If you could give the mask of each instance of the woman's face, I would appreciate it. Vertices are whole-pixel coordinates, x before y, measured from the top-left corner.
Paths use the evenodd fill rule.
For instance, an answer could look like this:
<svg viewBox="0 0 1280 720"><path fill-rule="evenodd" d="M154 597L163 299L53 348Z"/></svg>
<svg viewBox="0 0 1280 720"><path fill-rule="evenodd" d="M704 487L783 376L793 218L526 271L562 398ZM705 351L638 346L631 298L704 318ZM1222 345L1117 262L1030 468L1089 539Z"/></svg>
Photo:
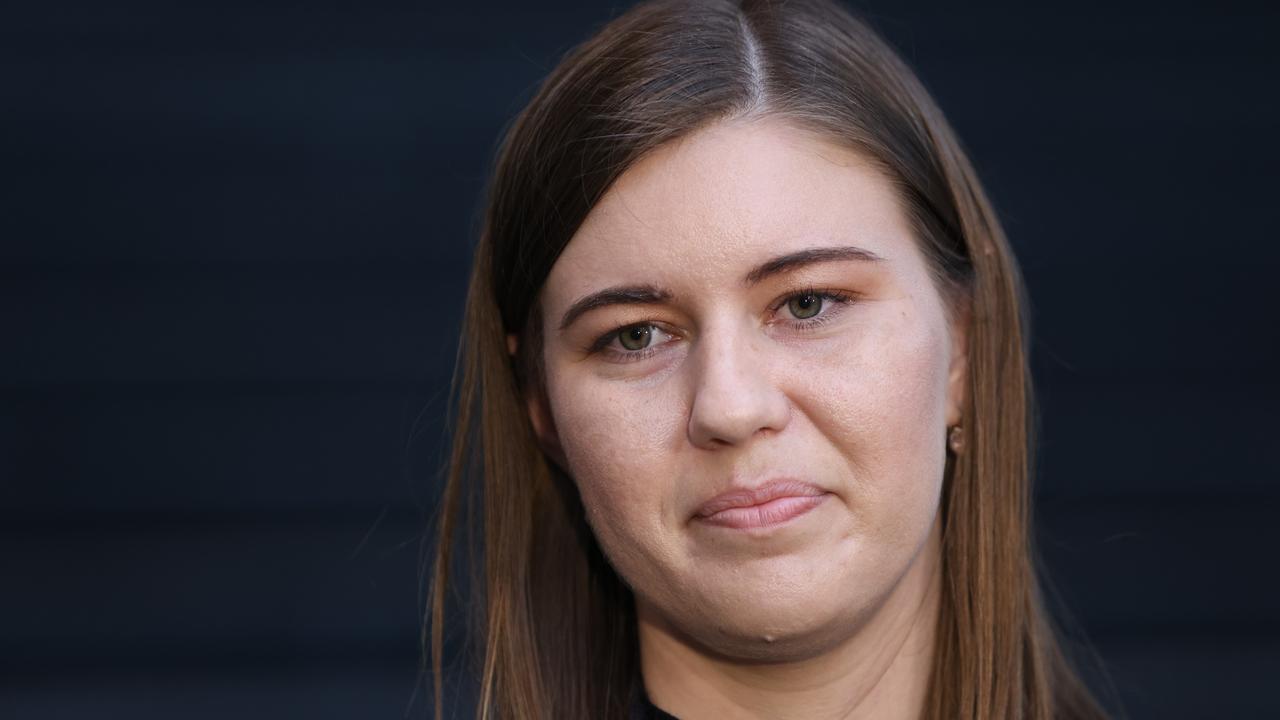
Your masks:
<svg viewBox="0 0 1280 720"><path fill-rule="evenodd" d="M574 479L600 546L635 594L642 615L654 617L720 654L761 657L821 645L846 637L875 611L923 551L937 516L944 467L946 426L959 422L965 371L963 334L951 324L891 184L860 155L776 120L717 124L662 147L630 168L593 209L551 270L542 292L546 402L530 399L530 413L542 441Z"/></svg>

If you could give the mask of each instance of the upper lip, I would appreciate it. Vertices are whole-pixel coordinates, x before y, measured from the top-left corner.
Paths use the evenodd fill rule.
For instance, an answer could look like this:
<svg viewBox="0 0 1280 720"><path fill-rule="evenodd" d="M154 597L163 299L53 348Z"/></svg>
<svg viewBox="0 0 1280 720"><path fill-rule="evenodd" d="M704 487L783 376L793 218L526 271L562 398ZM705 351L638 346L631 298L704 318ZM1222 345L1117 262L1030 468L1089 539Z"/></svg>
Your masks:
<svg viewBox="0 0 1280 720"><path fill-rule="evenodd" d="M753 487L734 487L713 497L700 506L695 513L695 517L704 518L728 509L750 507L763 504L779 498L788 497L812 497L826 494L825 490L811 483L793 479L778 479Z"/></svg>

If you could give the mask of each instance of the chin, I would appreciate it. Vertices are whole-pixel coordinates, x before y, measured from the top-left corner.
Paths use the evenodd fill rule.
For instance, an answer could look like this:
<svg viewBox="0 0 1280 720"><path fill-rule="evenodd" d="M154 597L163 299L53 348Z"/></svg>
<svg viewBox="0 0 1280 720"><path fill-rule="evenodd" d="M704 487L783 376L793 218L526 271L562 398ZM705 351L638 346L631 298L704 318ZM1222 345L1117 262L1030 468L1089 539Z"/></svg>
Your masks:
<svg viewBox="0 0 1280 720"><path fill-rule="evenodd" d="M701 633L693 639L716 655L733 660L766 663L795 662L819 656L831 650L855 632L849 620L838 618L825 618L820 620L811 616L803 618L788 618L781 623L775 616L772 622L720 624L715 626L704 626Z"/></svg>
<svg viewBox="0 0 1280 720"><path fill-rule="evenodd" d="M678 625L681 632L712 653L726 658L758 662L791 662L816 656L828 651L855 633L869 611L837 588L789 585L743 596L726 596L720 593L697 612L677 612L676 617L688 618Z"/></svg>

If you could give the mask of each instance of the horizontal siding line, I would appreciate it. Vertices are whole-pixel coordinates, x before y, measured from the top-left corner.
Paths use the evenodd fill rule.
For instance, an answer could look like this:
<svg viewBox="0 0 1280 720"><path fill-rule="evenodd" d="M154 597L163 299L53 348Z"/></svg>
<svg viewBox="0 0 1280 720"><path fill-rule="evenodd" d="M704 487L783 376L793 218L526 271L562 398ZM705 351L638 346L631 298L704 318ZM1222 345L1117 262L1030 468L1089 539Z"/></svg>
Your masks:
<svg viewBox="0 0 1280 720"><path fill-rule="evenodd" d="M373 505L301 505L297 507L280 507L217 509L174 508L127 510L65 509L0 509L0 539L45 537L49 539L104 540L101 533L132 537L179 532L201 533L216 532L269 532L293 530L326 530L337 532L376 528L423 532L434 517L435 510L406 501Z"/></svg>
<svg viewBox="0 0 1280 720"><path fill-rule="evenodd" d="M1097 490L1069 493L1057 490L1034 494L1033 514L1039 515L1096 510L1139 510L1155 512L1214 510L1249 513L1273 511L1280 508L1280 485L1265 490L1249 489L1204 490L1169 492L1157 492L1143 489L1124 492Z"/></svg>
<svg viewBox="0 0 1280 720"><path fill-rule="evenodd" d="M1219 651L1228 648L1270 649L1280 652L1280 621L1273 617L1245 619L1230 619L1162 621L1128 621L1121 622L1101 620L1087 621L1076 612L1076 616L1066 635L1069 641L1078 641L1081 629L1085 631L1084 640L1091 645L1116 645L1137 643L1156 651L1164 652L1179 648L1193 650L1209 649Z"/></svg>
<svg viewBox="0 0 1280 720"><path fill-rule="evenodd" d="M416 635L409 635L407 639L350 644L263 638L260 643L213 648L202 646L199 650L174 643L141 648L132 646L79 655L54 654L31 656L9 650L0 661L0 688L16 684L27 686L36 681L76 674L121 675L140 671L168 673L257 670L270 674L293 669L317 670L378 667L387 668L417 667L421 659Z"/></svg>
<svg viewBox="0 0 1280 720"><path fill-rule="evenodd" d="M330 393L335 391L345 393L372 391L380 393L403 392L408 395L439 384L439 378L425 375L418 377L332 377L328 378L278 377L151 379L128 378L88 380L84 379L7 381L0 382L0 399L15 399L23 397L62 396L91 396L95 399L105 393L113 396L112 400L146 391L163 391L165 399L171 397L175 391L221 398L225 398L229 392L247 395L294 395L318 392Z"/></svg>
<svg viewBox="0 0 1280 720"><path fill-rule="evenodd" d="M409 275L424 271L431 274L439 270L441 262L468 261L460 247L453 252L418 256L358 254L331 257L251 258L198 258L129 257L88 259L6 258L0 269L0 277L29 277L32 273L89 274L159 270L211 274L219 272L301 271L320 270L346 276L373 269L383 270L395 275ZM348 246L347 251L358 249Z"/></svg>

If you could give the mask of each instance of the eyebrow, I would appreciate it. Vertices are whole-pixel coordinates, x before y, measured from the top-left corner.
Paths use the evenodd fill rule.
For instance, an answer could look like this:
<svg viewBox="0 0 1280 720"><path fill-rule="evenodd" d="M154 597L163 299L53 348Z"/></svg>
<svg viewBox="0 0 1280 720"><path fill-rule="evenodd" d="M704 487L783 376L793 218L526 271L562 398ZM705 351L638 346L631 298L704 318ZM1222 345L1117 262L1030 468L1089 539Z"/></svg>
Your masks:
<svg viewBox="0 0 1280 720"><path fill-rule="evenodd" d="M854 246L835 246L807 249L785 254L768 260L753 268L743 279L744 285L751 287L772 276L796 270L802 267L820 263L839 261L882 262L883 257L867 249ZM590 294L574 302L564 314L559 327L561 331L566 329L585 313L606 306L624 304L652 305L667 302L675 296L671 291L654 285L643 284L613 287Z"/></svg>
<svg viewBox="0 0 1280 720"><path fill-rule="evenodd" d="M633 286L615 287L593 293L578 300L564 314L560 326L561 331L565 330L582 315L592 310L602 307L621 304L658 304L669 301L674 295L671 291L651 285L635 285Z"/></svg>
<svg viewBox="0 0 1280 720"><path fill-rule="evenodd" d="M836 246L806 249L776 257L765 262L750 271L743 280L746 286L754 286L768 277L787 272L806 266L819 263L838 261L882 262L883 257L867 249L855 246Z"/></svg>

